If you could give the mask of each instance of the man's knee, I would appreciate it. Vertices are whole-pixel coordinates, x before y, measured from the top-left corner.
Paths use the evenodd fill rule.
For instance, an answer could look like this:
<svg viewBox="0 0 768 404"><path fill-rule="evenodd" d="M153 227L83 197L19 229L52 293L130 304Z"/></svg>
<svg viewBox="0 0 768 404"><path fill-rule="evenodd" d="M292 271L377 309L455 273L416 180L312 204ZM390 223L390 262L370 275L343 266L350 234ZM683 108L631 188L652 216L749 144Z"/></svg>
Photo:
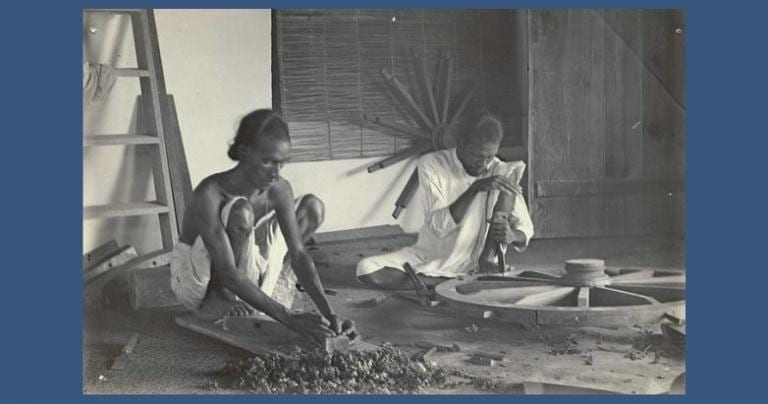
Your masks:
<svg viewBox="0 0 768 404"><path fill-rule="evenodd" d="M302 198L299 208L305 218L311 223L318 227L322 224L324 220L325 209L324 202L313 194L308 194Z"/></svg>
<svg viewBox="0 0 768 404"><path fill-rule="evenodd" d="M226 228L227 232L230 236L248 236L253 230L255 217L251 205L248 201L241 199L234 203L230 211Z"/></svg>

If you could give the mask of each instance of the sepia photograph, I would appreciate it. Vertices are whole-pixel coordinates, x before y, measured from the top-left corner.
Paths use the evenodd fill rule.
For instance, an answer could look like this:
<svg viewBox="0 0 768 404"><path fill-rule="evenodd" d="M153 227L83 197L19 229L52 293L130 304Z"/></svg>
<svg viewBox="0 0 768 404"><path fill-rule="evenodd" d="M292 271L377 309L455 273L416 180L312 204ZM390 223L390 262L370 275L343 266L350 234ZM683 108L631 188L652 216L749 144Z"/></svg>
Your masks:
<svg viewBox="0 0 768 404"><path fill-rule="evenodd" d="M83 216L82 391L85 395L162 394L227 395L552 395L681 395L686 393L686 281L685 12L679 9L285 9L82 9Z"/></svg>

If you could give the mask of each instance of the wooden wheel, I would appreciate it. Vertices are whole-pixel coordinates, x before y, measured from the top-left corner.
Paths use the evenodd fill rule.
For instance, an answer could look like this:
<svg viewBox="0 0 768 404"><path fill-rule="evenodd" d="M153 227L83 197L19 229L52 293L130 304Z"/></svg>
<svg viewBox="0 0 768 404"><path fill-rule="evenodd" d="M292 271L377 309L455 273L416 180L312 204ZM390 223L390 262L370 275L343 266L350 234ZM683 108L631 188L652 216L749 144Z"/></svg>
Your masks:
<svg viewBox="0 0 768 404"><path fill-rule="evenodd" d="M534 271L525 271L513 276L479 274L461 277L443 282L436 287L436 294L449 306L474 316L542 325L552 324L571 325L627 325L657 321L666 313L679 318L685 318L685 274L681 272L644 268L605 268L595 264L597 260L573 260L566 263L566 273L560 276ZM574 261L592 261L584 265L580 263Z"/></svg>
<svg viewBox="0 0 768 404"><path fill-rule="evenodd" d="M473 85L455 100L452 99L453 61L445 51L437 65L437 77L433 80L428 71L425 58L413 55L413 64L418 86L418 92L421 103L416 100L402 83L385 68L381 68L381 74L387 87L404 111L417 123L417 127L412 127L380 118L380 117L364 114L363 118L369 123L386 129L394 136L407 138L413 141L414 146L397 152L393 155L369 166L366 170L371 173L411 157L455 146L455 136L459 118L463 113L476 89ZM415 169L396 202L393 217L398 218L401 212L407 205L418 187L418 175Z"/></svg>

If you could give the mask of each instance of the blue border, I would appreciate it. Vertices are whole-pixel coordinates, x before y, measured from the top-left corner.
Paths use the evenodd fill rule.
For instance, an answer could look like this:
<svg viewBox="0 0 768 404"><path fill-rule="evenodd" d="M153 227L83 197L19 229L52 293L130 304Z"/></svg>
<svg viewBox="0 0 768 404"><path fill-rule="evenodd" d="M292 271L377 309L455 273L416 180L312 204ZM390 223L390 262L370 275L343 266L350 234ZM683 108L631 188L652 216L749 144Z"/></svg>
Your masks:
<svg viewBox="0 0 768 404"><path fill-rule="evenodd" d="M82 397L82 309L79 270L81 263L82 149L78 135L82 132L80 95L81 9L117 7L190 8L249 8L362 7L397 8L434 7L439 3L415 0L362 1L157 1L78 1L4 5L3 42L4 140L3 177L4 261L2 289L3 333L3 402L132 402L142 400L157 402L210 402L260 400L264 397L171 397ZM766 10L759 2L649 1L439 1L441 8L616 8L686 8L687 77L687 245L689 342L687 364L688 394L683 397L659 397L653 399L693 402L759 401L764 380L765 338L758 328L764 318L753 311L764 306L766 258L762 248L765 243L766 180L761 180L766 151L766 45L760 39L765 36ZM393 402L482 400L497 403L511 398L502 396L417 397L371 397L367 400ZM281 402L332 400L351 402L357 397L270 397ZM606 398L584 397L524 397L528 400L592 402ZM641 399L634 397L609 397L610 403Z"/></svg>

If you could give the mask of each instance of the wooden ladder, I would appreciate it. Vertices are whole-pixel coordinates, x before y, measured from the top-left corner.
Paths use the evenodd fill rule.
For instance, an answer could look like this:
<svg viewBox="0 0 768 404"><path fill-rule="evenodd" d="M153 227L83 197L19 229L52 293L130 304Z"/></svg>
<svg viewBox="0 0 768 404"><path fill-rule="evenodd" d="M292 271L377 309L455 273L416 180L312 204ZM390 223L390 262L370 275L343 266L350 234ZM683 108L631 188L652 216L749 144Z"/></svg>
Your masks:
<svg viewBox="0 0 768 404"><path fill-rule="evenodd" d="M181 218L177 216L184 206L178 212L174 205L174 190L172 185L166 141L168 117L166 94L161 63L159 57L159 48L156 29L152 10L138 9L94 9L85 11L90 12L125 14L130 16L136 52L137 68L115 68L115 74L119 77L139 78L141 91L139 110L141 133L133 134L112 134L84 136L84 147L124 145L122 146L146 146L150 153L156 200L150 201L88 206L84 207L84 220L103 218L145 215L159 215L162 249L143 256L133 262L133 266L140 266L145 262L166 255L171 251L177 240ZM179 197L179 204L183 204L183 198ZM186 161L183 167L186 171ZM183 161L183 147L181 157Z"/></svg>

